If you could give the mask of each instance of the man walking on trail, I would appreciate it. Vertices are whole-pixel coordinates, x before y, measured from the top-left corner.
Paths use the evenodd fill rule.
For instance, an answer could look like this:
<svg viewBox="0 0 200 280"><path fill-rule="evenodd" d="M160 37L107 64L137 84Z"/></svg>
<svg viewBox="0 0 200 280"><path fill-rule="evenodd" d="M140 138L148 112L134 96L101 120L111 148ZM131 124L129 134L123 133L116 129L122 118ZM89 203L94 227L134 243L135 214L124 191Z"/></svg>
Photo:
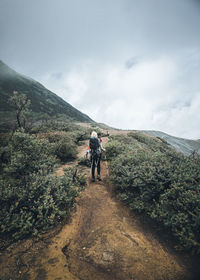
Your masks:
<svg viewBox="0 0 200 280"><path fill-rule="evenodd" d="M101 181L100 172L100 167L101 153L102 149L104 152L105 150L102 145L102 140L97 137L97 134L94 130L91 135L90 141L89 142L89 146L91 157L91 166L92 180L94 183L95 179L95 167L97 167L97 178L100 182Z"/></svg>

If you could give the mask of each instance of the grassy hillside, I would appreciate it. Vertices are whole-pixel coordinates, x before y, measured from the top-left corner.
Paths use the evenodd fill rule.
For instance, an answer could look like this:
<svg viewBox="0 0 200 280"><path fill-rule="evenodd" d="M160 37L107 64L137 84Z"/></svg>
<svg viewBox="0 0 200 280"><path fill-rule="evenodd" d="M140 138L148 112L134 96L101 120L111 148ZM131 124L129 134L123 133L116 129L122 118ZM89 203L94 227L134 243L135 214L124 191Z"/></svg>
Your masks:
<svg viewBox="0 0 200 280"><path fill-rule="evenodd" d="M161 138L171 145L173 147L179 152L181 152L186 155L190 155L191 153L195 151L196 153L200 154L200 141L198 140L193 140L181 138L173 136L170 135L160 131L146 130L147 131L142 131L150 135Z"/></svg>
<svg viewBox="0 0 200 280"><path fill-rule="evenodd" d="M30 78L24 76L19 74L10 68L0 60L0 95L1 99L0 108L0 113L1 121L14 118L14 108L9 104L8 100L13 93L13 91L17 91L20 93L26 94L31 103L32 116L36 117L40 116L44 114L51 117L57 117L62 116L68 119L83 122L93 122L86 114L84 114L59 97L54 93L45 88L44 86Z"/></svg>

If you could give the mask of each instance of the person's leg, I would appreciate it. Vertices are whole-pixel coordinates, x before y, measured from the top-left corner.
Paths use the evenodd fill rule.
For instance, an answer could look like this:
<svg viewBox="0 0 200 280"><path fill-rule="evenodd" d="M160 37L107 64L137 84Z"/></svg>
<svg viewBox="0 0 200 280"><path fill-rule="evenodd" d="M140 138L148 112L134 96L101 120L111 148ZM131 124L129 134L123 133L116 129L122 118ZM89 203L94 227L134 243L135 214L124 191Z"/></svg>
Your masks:
<svg viewBox="0 0 200 280"><path fill-rule="evenodd" d="M91 156L91 169L92 177L92 181L96 180L95 179L95 160L94 156Z"/></svg>
<svg viewBox="0 0 200 280"><path fill-rule="evenodd" d="M97 174L98 172L97 179L100 180L101 180L100 173L101 169L100 165L101 155L97 158Z"/></svg>

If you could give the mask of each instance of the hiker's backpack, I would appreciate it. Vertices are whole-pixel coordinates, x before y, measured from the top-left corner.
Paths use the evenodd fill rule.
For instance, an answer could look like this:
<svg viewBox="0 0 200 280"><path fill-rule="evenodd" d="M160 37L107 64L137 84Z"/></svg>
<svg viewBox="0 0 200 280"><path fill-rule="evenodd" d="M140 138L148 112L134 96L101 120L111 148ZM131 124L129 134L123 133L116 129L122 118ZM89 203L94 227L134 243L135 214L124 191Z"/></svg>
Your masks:
<svg viewBox="0 0 200 280"><path fill-rule="evenodd" d="M99 139L95 137L91 137L89 142L89 146L91 150L91 153L92 155L95 154L99 155L101 151L100 150L100 144Z"/></svg>

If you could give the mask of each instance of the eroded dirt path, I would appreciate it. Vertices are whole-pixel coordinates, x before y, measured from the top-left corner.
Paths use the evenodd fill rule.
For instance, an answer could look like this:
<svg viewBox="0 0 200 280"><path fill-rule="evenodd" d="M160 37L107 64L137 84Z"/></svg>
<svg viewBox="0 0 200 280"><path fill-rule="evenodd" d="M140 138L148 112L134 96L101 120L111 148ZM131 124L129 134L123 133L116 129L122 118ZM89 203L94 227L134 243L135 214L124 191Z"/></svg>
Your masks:
<svg viewBox="0 0 200 280"><path fill-rule="evenodd" d="M88 168L88 184L85 190L81 194L77 201L77 209L72 215L70 222L62 227L60 231L56 232L39 242L34 243L30 240L22 243L1 256L1 265L4 272L1 279L32 279L37 280L41 279L64 280L134 280L176 280L191 279L190 272L176 256L171 253L152 235L143 230L127 208L114 198L112 193L105 162L102 162L102 181L91 183L89 176L90 171ZM79 148L79 155L83 155L87 146ZM62 176L62 170L67 166L62 166L58 171Z"/></svg>

